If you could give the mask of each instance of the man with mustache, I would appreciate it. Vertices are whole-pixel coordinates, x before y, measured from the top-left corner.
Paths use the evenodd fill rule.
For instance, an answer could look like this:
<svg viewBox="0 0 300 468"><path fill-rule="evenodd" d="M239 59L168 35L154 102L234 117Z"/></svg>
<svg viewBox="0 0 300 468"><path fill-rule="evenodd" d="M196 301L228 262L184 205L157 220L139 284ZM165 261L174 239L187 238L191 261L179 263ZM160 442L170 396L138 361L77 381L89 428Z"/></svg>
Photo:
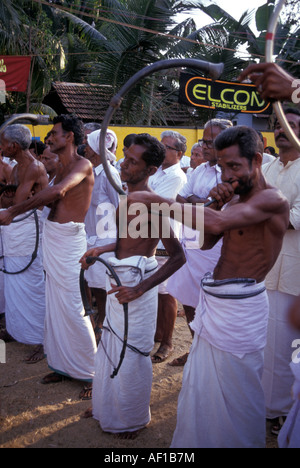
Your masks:
<svg viewBox="0 0 300 468"><path fill-rule="evenodd" d="M215 145L222 174L222 183L210 191L210 197L215 200L211 208L176 203L172 200L167 200L149 192L137 192L128 195L129 205L137 201L145 204L154 213L163 202L172 207L171 217L175 219L181 218L184 224L190 227L201 229L198 217L203 216L204 244L202 249L211 249L222 236L223 246L219 261L213 272L202 279L199 301L194 320L191 326L195 333L192 347L184 369L182 387L178 402L177 424L171 448L260 448L265 446L265 403L261 380L263 365L263 351L266 341L268 318L268 298L265 290L264 279L275 263L282 246L282 241L289 224L289 204L281 192L267 183L261 172L263 146L255 130L244 126L236 126L225 130L216 137Z"/></svg>
<svg viewBox="0 0 300 468"><path fill-rule="evenodd" d="M289 322L288 312L295 299L300 293L299 274L300 270L300 153L289 141L280 123L276 120L275 127L275 141L279 151L279 157L262 168L268 184L279 188L289 201L290 209L290 220L281 251L276 263L266 278L266 284L270 305L270 312L267 345L265 351L265 361L263 377L263 385L266 399L267 417L273 420L271 432L278 435L279 430L293 403L291 392L294 378L289 365L291 360L293 341L300 338L300 332L295 330ZM298 109L290 108L285 111L288 122L296 135L300 138L300 113Z"/></svg>

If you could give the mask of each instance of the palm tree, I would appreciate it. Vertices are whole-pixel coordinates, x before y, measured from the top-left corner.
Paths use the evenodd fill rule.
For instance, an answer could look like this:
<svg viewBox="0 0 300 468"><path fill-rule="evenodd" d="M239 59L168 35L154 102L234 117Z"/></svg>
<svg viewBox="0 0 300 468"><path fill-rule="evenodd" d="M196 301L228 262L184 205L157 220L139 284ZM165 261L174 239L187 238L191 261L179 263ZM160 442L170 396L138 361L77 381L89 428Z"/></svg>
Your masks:
<svg viewBox="0 0 300 468"><path fill-rule="evenodd" d="M40 105L44 96L50 89L51 82L64 76L74 75L77 65L75 58L79 52L86 53L93 41L104 41L104 37L87 23L68 12L61 13L57 8L52 8L51 4L47 5L29 0L2 0L0 4L0 55L28 55L32 56L31 68L27 98L17 93L9 93L10 111L15 112L37 110L48 113L50 109L45 109ZM65 60L66 54L70 54L68 62ZM68 2L73 6L74 2ZM83 4L87 2L75 2ZM75 50L76 54L72 55Z"/></svg>
<svg viewBox="0 0 300 468"><path fill-rule="evenodd" d="M111 85L112 95L116 93L127 80L137 71L159 60L189 55L199 57L199 53L194 46L194 51L190 51L190 41L184 42L182 38L188 38L196 29L194 21L188 18L178 24L175 17L177 13L183 11L183 7L174 0L149 0L145 3L138 0L104 0L102 4L101 19L96 20L95 25L108 40L101 43L98 58L83 64L81 68L83 80ZM178 97L173 93L178 91L178 73L176 72L147 78L144 82L140 82L126 97L122 106L123 124L133 122L140 125L152 123L153 124L166 124L169 108ZM186 5L189 10L190 3Z"/></svg>

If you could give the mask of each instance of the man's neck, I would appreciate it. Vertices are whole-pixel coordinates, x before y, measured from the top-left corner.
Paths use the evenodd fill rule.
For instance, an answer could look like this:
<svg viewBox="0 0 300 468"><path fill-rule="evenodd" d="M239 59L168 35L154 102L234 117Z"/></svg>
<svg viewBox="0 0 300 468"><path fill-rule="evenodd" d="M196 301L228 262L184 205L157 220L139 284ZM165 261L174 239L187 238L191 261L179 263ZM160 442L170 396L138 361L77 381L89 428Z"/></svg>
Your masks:
<svg viewBox="0 0 300 468"><path fill-rule="evenodd" d="M60 162L63 166L66 166L71 162L78 157L77 151L77 147L73 146L62 148L64 149L58 150L57 151L57 152Z"/></svg>
<svg viewBox="0 0 300 468"><path fill-rule="evenodd" d="M128 192L131 193L141 191L151 191L151 190L148 184L148 177L147 179L140 182L136 184L127 184Z"/></svg>
<svg viewBox="0 0 300 468"><path fill-rule="evenodd" d="M161 166L163 170L164 170L175 165L179 163L179 162L177 159L176 161L172 163L164 162L163 162Z"/></svg>
<svg viewBox="0 0 300 468"><path fill-rule="evenodd" d="M257 178L254 182L254 184L251 190L246 194L241 194L240 197L240 202L246 203L244 202L246 202L250 199L256 194L261 191L266 189L268 186L265 177L260 173Z"/></svg>
<svg viewBox="0 0 300 468"><path fill-rule="evenodd" d="M300 158L300 153L295 149L280 149L279 152L279 156L280 160L284 165L285 167L288 163L289 162L294 161Z"/></svg>
<svg viewBox="0 0 300 468"><path fill-rule="evenodd" d="M34 156L31 154L29 150L24 150L19 152L14 155L14 159L16 160L19 165L25 165L35 160Z"/></svg>

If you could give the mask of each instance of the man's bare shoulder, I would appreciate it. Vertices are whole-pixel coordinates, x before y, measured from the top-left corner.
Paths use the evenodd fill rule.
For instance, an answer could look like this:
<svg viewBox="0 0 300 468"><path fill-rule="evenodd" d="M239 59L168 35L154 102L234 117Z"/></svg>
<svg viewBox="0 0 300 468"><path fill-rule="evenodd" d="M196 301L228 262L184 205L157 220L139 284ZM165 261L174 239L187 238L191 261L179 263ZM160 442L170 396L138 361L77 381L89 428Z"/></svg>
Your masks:
<svg viewBox="0 0 300 468"><path fill-rule="evenodd" d="M87 159L81 156L77 155L75 163L75 167L82 171L86 171L88 173L92 173L93 167L92 163Z"/></svg>
<svg viewBox="0 0 300 468"><path fill-rule="evenodd" d="M267 185L266 189L261 191L257 196L265 209L276 212L280 213L285 212L289 212L289 203L287 199L281 191L277 188L270 185Z"/></svg>

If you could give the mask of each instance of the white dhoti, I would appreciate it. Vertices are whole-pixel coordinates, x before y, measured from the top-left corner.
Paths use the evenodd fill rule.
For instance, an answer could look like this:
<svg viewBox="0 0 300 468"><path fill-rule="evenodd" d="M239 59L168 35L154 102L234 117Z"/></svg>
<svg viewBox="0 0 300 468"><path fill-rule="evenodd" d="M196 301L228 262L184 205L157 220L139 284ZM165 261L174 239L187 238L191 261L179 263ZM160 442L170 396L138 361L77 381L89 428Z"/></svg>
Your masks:
<svg viewBox="0 0 300 468"><path fill-rule="evenodd" d="M6 326L8 332L16 341L31 345L44 344L45 299L45 282L43 268L38 250L37 256L29 268L21 273L13 275L6 273L4 277L5 308ZM30 263L35 247L37 236L35 219L33 214L21 221L2 227L2 233L4 257L4 267L7 272L17 272L26 268ZM14 220L25 217L22 215ZM38 217L40 213L36 211Z"/></svg>
<svg viewBox="0 0 300 468"><path fill-rule="evenodd" d="M205 251L201 250L199 246L199 232L184 227L185 238L184 236L182 243L186 259L186 263L170 277L167 287L167 291L183 305L189 306L195 308L198 306L199 300L201 280L207 272L213 271L219 259L222 245L222 241L220 241L213 247L215 248ZM194 233L195 240L191 237ZM190 237L186 237L189 233Z"/></svg>
<svg viewBox="0 0 300 468"><path fill-rule="evenodd" d="M291 362L290 366L295 380L292 393L293 399L293 405L281 430L278 437L278 442L279 448L300 448L300 369L299 354L295 361L296 362Z"/></svg>
<svg viewBox="0 0 300 468"><path fill-rule="evenodd" d="M80 266L79 260L86 251L86 237L84 224L71 222L64 224L53 222L47 220L44 227L43 248L44 266L46 273L46 309L45 332L45 350L49 367L58 373L69 376L75 379L85 381L92 381L94 374L94 360L96 352L96 343L94 331L89 317L85 317L85 312L83 307L79 284Z"/></svg>
<svg viewBox="0 0 300 468"><path fill-rule="evenodd" d="M287 416L293 404L291 393L291 389L294 381L294 377L290 367L291 356L293 352L292 344L294 340L300 339L300 332L293 328L288 319L288 312L295 299L295 296L277 291L268 290L270 306L270 312L268 326L267 344L265 349L264 366L262 381L265 396L267 412L267 418L273 419L282 416Z"/></svg>
<svg viewBox="0 0 300 468"><path fill-rule="evenodd" d="M122 365L116 377L111 378L114 369L118 364L123 345L124 327L124 312L123 307L113 295L108 295L104 328L96 357L95 376L93 383L93 417L98 420L103 431L112 433L131 432L138 430L146 426L150 421L150 401L152 382L152 366L150 354L154 344L154 337L156 326L158 299L158 288L155 287L136 300L128 304L129 325L128 334L128 345ZM123 286L134 286L153 274L157 268L157 263L154 257L149 258L136 256L121 260L110 258L109 262L114 268ZM107 291L115 281L108 276Z"/></svg>
<svg viewBox="0 0 300 468"><path fill-rule="evenodd" d="M96 261L93 265L92 264L86 272L85 270L85 279L87 282L89 287L92 288L102 289L105 290L106 288L106 269L105 265L100 262ZM99 246L103 246L104 244L96 241L98 240L92 237L87 239L87 249L95 248ZM102 255L101 254L101 258L106 262L111 256L113 252L109 252Z"/></svg>
<svg viewBox="0 0 300 468"><path fill-rule="evenodd" d="M203 282L195 318L191 325L195 332L195 336L189 357L184 369L182 389L179 396L177 424L172 443L172 448L261 448L265 446L265 408L261 377L263 366L263 350L266 340L268 309L268 300L263 283L257 284L248 280L230 284L220 282Z"/></svg>

